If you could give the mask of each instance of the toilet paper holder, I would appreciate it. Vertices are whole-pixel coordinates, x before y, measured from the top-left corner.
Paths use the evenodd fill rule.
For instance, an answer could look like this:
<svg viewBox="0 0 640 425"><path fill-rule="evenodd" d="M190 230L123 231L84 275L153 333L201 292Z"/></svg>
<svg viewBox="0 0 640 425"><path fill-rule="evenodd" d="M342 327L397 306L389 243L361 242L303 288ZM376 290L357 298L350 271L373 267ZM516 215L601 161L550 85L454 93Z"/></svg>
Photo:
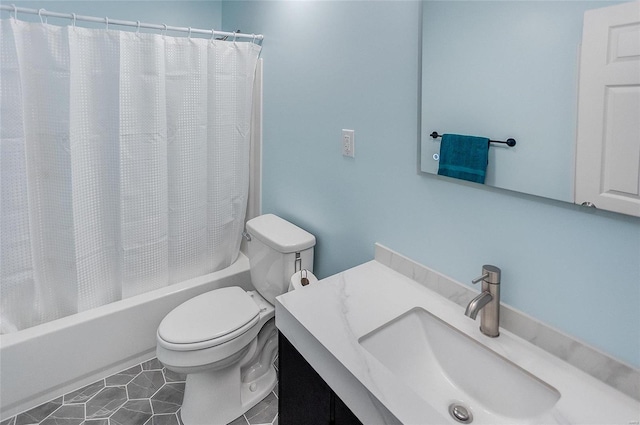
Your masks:
<svg viewBox="0 0 640 425"><path fill-rule="evenodd" d="M300 281L302 286L306 286L310 283L308 278L307 276L307 272L309 272L305 269L304 268L301 272L301 279Z"/></svg>
<svg viewBox="0 0 640 425"><path fill-rule="evenodd" d="M302 261L300 252L296 252L295 254L294 273L296 273L300 270L301 276L300 282L302 286L307 286L310 282L307 276L308 270L306 269L302 269Z"/></svg>
<svg viewBox="0 0 640 425"><path fill-rule="evenodd" d="M300 252L296 252L295 254L294 269L294 273L295 273L301 270L301 267L302 261Z"/></svg>

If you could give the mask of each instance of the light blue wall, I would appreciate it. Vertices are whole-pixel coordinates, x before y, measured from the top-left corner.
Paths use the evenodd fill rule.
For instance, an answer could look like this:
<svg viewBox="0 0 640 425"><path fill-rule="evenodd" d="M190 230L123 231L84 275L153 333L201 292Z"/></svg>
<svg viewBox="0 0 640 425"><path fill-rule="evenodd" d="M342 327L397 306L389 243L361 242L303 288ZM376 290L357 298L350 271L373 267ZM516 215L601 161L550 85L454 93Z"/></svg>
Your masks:
<svg viewBox="0 0 640 425"><path fill-rule="evenodd" d="M7 5L15 4L16 6L34 9L43 9L55 12L102 17L113 19L136 21L180 27L189 27L207 29L220 29L222 22L222 1L157 1L153 0L139 1L114 1L98 0L68 1L64 0L58 1L4 1L0 4ZM61 25L66 25L71 21L67 19L48 18L49 23ZM18 14L21 20L39 21L41 19L36 15ZM86 23L77 23L86 27L105 27L100 24ZM127 27L112 26L113 29L135 30ZM9 13L2 11L2 18L6 17Z"/></svg>
<svg viewBox="0 0 640 425"><path fill-rule="evenodd" d="M417 173L418 138L420 5L409 1L373 2L326 1L322 2L234 1L223 3L223 26L264 33L264 148L263 209L289 219L317 235L316 272L322 278L373 258L373 242L381 243L464 283L479 274L482 264L495 264L503 269L503 301L634 366L640 367L640 220L611 213L587 210L570 204L463 183L456 183ZM340 150L341 128L356 129L356 159L342 158ZM567 120L574 119L574 111L568 111Z"/></svg>

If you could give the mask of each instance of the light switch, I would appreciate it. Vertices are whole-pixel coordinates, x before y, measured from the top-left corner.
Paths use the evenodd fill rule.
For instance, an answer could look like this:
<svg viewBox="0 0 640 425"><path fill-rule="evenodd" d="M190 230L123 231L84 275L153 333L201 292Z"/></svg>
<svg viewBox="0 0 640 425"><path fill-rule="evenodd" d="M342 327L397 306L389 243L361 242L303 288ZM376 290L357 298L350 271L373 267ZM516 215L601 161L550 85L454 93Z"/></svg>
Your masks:
<svg viewBox="0 0 640 425"><path fill-rule="evenodd" d="M354 130L342 129L342 152L343 156L351 157L355 157L355 134Z"/></svg>

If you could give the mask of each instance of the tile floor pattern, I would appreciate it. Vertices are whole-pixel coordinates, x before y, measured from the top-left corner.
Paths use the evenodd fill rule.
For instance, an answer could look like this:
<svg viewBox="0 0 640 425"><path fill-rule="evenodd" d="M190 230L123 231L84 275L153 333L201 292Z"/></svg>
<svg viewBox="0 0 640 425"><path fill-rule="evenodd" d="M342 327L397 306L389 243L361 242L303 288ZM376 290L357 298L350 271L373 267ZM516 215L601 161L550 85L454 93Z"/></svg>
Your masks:
<svg viewBox="0 0 640 425"><path fill-rule="evenodd" d="M67 394L3 421L0 425L184 425L180 418L180 409L184 394L185 376L165 369L159 361L154 358ZM228 425L277 425L278 419L277 385L275 390L254 407Z"/></svg>

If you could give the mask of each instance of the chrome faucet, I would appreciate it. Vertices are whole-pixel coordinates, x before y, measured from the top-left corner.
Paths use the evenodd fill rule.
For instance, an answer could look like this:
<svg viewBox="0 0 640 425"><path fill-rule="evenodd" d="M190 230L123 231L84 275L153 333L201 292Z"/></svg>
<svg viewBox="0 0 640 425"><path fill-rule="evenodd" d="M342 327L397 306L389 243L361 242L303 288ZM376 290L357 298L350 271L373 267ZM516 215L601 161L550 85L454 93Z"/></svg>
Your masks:
<svg viewBox="0 0 640 425"><path fill-rule="evenodd" d="M482 280L482 292L472 300L469 303L464 314L474 320L481 309L481 320L480 331L484 334L490 337L495 337L499 336L499 319L500 297L500 285L501 269L492 265L484 265L482 269L482 276L471 281L474 285Z"/></svg>

